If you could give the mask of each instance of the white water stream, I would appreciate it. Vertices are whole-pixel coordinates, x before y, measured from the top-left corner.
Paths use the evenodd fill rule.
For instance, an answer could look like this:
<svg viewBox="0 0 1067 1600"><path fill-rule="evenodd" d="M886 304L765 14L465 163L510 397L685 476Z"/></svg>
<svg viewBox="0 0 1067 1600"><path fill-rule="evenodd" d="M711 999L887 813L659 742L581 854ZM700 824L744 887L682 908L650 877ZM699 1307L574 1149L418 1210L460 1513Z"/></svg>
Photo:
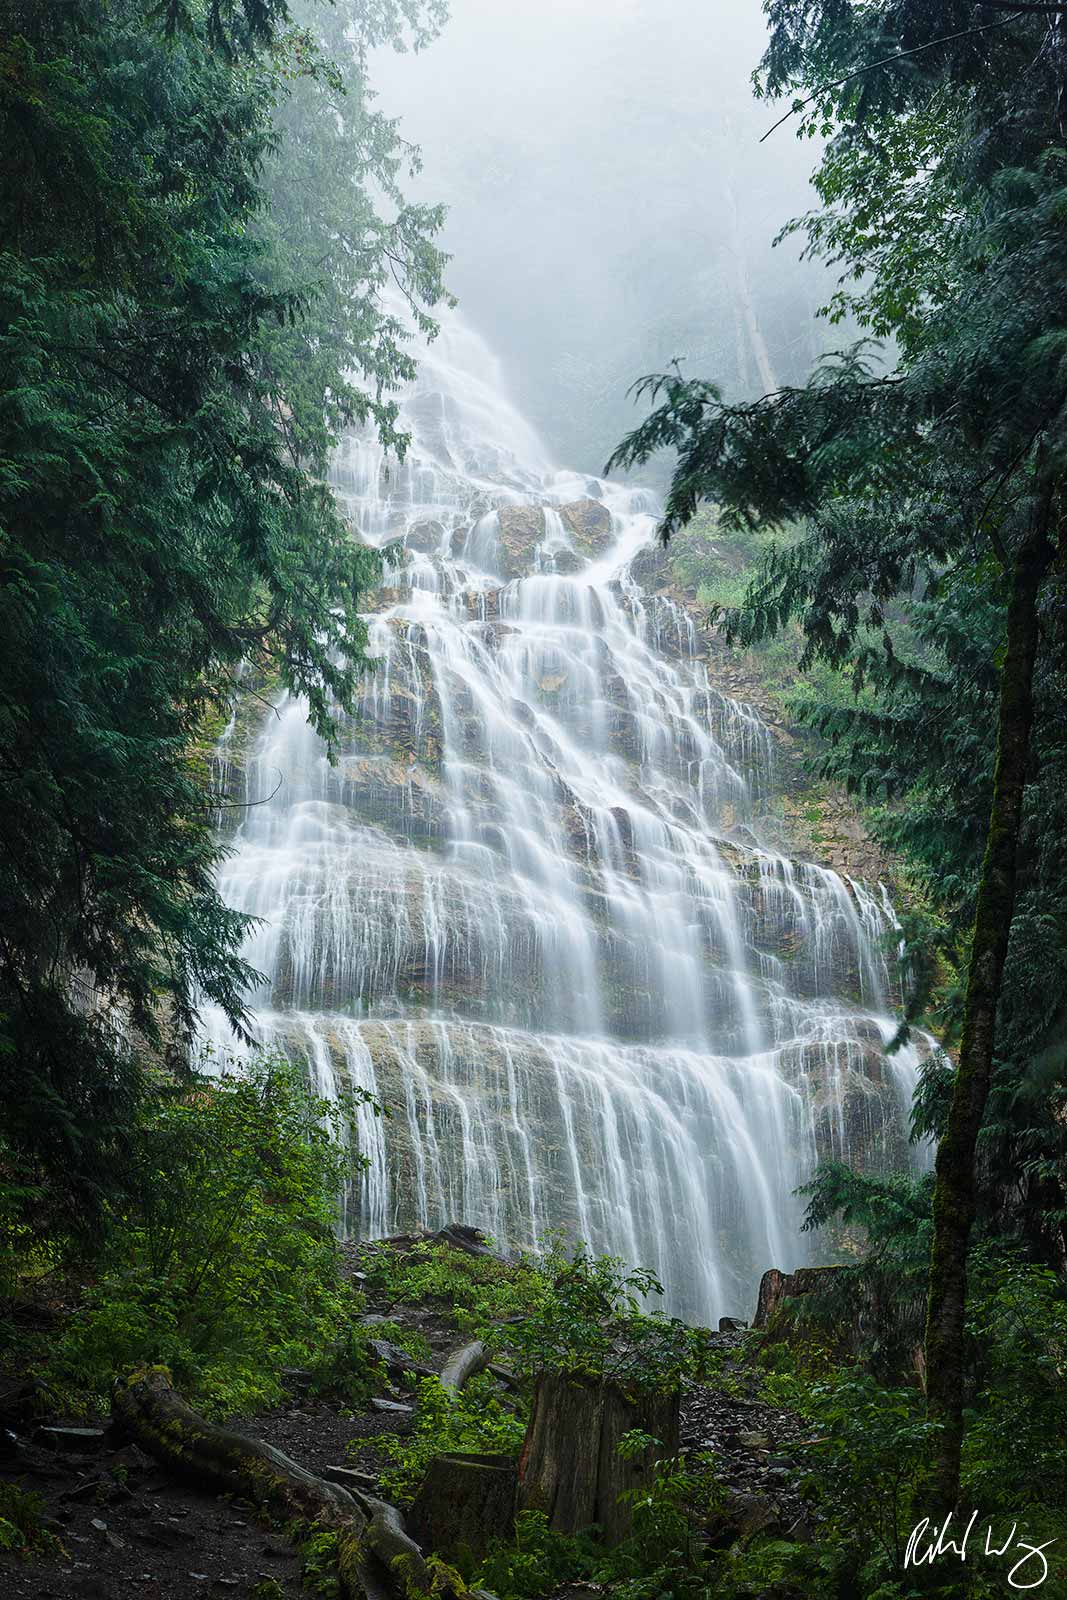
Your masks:
<svg viewBox="0 0 1067 1600"><path fill-rule="evenodd" d="M448 320L402 410L414 444L402 467L365 438L346 438L335 465L334 488L360 537L376 546L401 538L406 550L369 622L376 669L368 676L361 717L347 723L342 760L331 769L298 701L280 700L245 757L228 746L240 798L260 802L242 813L220 884L227 902L262 919L244 952L268 983L254 998L261 1036L306 1059L327 1094L344 1078L375 1093L392 1115L361 1111L357 1137L371 1164L353 1196L350 1225L371 1236L460 1219L520 1246L557 1227L659 1274L673 1310L698 1319L750 1312L759 1271L805 1259L796 1189L822 1153L899 1167L917 1052L880 1050L895 1028L886 955L895 921L885 894L765 847L760 821L775 787L775 742L756 711L710 686L700 636L682 608L642 587L635 574L649 569L656 508L647 492L557 471L506 396L491 354L458 320ZM220 1017L204 1018L218 1050L229 1046Z"/></svg>

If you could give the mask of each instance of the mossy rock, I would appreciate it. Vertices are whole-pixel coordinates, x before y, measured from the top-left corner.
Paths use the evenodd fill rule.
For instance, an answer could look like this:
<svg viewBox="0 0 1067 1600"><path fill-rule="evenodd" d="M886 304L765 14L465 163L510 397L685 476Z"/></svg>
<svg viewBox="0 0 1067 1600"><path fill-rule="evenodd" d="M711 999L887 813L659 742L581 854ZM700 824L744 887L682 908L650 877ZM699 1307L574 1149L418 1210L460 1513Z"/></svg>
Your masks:
<svg viewBox="0 0 1067 1600"><path fill-rule="evenodd" d="M611 514L600 501L587 498L559 507L560 515L577 545L589 556L601 555L612 543L613 531Z"/></svg>
<svg viewBox="0 0 1067 1600"><path fill-rule="evenodd" d="M545 538L544 513L540 506L500 506L498 513L499 568L508 579L518 578L532 571L536 562L536 551Z"/></svg>

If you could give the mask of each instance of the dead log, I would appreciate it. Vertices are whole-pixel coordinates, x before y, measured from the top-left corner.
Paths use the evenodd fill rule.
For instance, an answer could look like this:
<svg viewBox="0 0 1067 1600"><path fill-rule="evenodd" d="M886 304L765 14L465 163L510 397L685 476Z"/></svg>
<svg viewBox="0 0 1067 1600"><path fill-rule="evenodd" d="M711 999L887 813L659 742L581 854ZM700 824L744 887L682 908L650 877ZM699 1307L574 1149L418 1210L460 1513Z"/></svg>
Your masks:
<svg viewBox="0 0 1067 1600"><path fill-rule="evenodd" d="M412 1531L421 1544L453 1561L466 1551L478 1562L483 1558L492 1539L506 1539L513 1533L518 1475L515 1461L509 1457L448 1454L433 1458L407 1517Z"/></svg>
<svg viewBox="0 0 1067 1600"><path fill-rule="evenodd" d="M607 1546L619 1544L632 1530L632 1507L619 1499L623 1494L651 1486L656 1460L678 1452L680 1391L646 1392L624 1387L611 1381L563 1373L542 1373L536 1382L530 1419L519 1464L517 1509L544 1512L553 1531L570 1534L597 1525ZM658 1441L636 1456L625 1460L617 1448L624 1434L639 1429Z"/></svg>
<svg viewBox="0 0 1067 1600"><path fill-rule="evenodd" d="M369 1568L362 1551L362 1540L371 1520L347 1489L318 1477L272 1446L210 1423L193 1410L173 1388L164 1368L141 1370L115 1384L111 1405L116 1421L140 1447L174 1474L197 1486L250 1501L260 1512L285 1521L315 1523L338 1534L337 1559L342 1591L347 1600L376 1600L387 1587Z"/></svg>
<svg viewBox="0 0 1067 1600"><path fill-rule="evenodd" d="M364 1542L375 1554L396 1581L402 1595L411 1600L418 1594L429 1596L434 1592L433 1578L420 1547L407 1533L404 1520L397 1508L372 1496L360 1494L359 1499L369 1518L364 1535Z"/></svg>
<svg viewBox="0 0 1067 1600"><path fill-rule="evenodd" d="M443 1387L458 1392L468 1381L486 1368L491 1360L490 1353L484 1343L479 1340L458 1349L448 1357L440 1375L440 1381Z"/></svg>
<svg viewBox="0 0 1067 1600"><path fill-rule="evenodd" d="M446 1244L472 1256L491 1257L496 1255L481 1230L466 1224L451 1222L432 1236L434 1243Z"/></svg>

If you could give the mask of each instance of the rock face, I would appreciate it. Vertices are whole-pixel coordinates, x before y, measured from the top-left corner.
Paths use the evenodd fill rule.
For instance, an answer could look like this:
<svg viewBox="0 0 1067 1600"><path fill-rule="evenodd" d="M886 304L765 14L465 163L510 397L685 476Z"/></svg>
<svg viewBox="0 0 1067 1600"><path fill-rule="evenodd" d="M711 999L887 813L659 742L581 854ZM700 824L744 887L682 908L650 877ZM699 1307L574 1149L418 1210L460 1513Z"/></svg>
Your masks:
<svg viewBox="0 0 1067 1600"><path fill-rule="evenodd" d="M776 737L754 707L717 686L693 618L667 594L644 587L656 562L654 503L643 492L554 473L537 457L537 442L494 389L491 363L478 373L432 354L402 420L415 437L405 464L386 473L368 441L349 438L336 463L336 489L361 537L403 541L405 554L380 605L368 604L371 669L355 715L341 719L338 760L331 765L298 703L280 697L234 768L238 826L220 884L228 902L259 917L244 953L268 983L256 997L262 1035L304 1061L324 1093L355 1086L389 1109L388 1119L359 1103L353 1140L367 1159L348 1195L349 1227L371 1235L441 1227L457 1216L479 1219L495 1244L530 1246L555 1227L652 1270L664 1281L669 1309L706 1321L748 1303L763 1268L802 1253L796 1190L820 1155L845 1156L875 1171L909 1162L904 1116L920 1052L883 1053L895 1028L886 947L895 919L883 890L789 858L768 843L767 815L779 784ZM228 1032L213 1018L215 1045L225 1053Z"/></svg>

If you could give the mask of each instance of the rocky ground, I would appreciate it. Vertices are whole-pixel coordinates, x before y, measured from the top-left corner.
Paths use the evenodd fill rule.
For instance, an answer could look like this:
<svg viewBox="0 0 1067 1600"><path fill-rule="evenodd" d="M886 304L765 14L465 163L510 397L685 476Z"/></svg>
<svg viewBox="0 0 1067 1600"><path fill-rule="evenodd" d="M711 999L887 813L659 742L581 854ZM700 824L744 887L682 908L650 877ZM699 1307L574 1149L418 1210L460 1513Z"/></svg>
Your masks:
<svg viewBox="0 0 1067 1600"><path fill-rule="evenodd" d="M33 1422L10 1420L0 1433L0 1477L38 1494L66 1555L28 1560L0 1554L3 1595L14 1600L189 1600L231 1595L246 1600L291 1600L305 1594L298 1555L283 1533L261 1525L250 1508L205 1494L173 1479L136 1446L117 1438L107 1418L37 1417ZM775 1529L803 1538L806 1512L797 1491L799 1469L792 1452L804 1433L800 1420L759 1400L741 1360L746 1334L727 1333L717 1336L727 1354L726 1387L689 1386L682 1400L682 1446L687 1452L713 1451L720 1457L727 1507L721 1526L746 1533ZM307 1396L299 1373L291 1374L291 1395L282 1406L230 1422L233 1429L267 1441L317 1473L373 1490L388 1461L377 1445L384 1435L409 1432L413 1418L412 1394L397 1371L360 1415L332 1402ZM465 1342L450 1323L446 1307L400 1307L376 1304L369 1300L368 1322L390 1319L418 1330L431 1352L419 1368L440 1372L449 1353Z"/></svg>

